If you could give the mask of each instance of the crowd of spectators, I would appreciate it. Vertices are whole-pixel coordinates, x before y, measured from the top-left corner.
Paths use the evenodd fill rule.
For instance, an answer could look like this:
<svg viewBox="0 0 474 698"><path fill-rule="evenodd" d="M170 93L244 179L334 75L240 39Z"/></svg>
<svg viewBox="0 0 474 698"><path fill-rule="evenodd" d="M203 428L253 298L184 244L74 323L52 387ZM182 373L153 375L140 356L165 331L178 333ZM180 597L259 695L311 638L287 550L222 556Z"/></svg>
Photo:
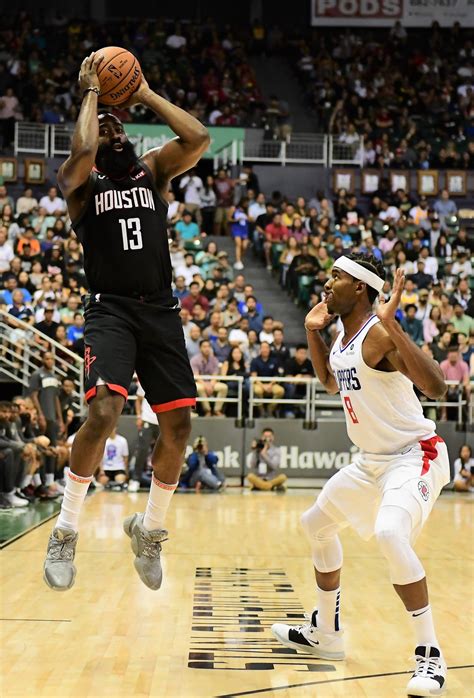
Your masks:
<svg viewBox="0 0 474 698"><path fill-rule="evenodd" d="M384 291L388 295L395 268L402 267L406 275L406 286L399 312L399 320L412 339L440 362L447 378L462 383L467 397L474 372L474 308L472 262L474 243L472 234L458 224L456 204L445 190L433 201L399 191L392 194L384 190L363 201L341 189L333 199L319 192L307 202L302 196L291 202L277 191L267 198L250 166L235 180L223 169L203 182L194 170L177 181L177 196L170 190L168 214L170 253L174 276L174 292L182 304L181 314L187 349L196 380L201 414L220 416L232 414L235 406L225 403L225 397L237 397L239 380L228 380L229 375L242 377L244 401L248 394L250 376L268 379L254 383L255 398L275 398L275 403L257 403L258 415L300 416L297 405L276 406L279 398L301 399L305 387L281 381L283 375L308 379L314 375L304 347L295 347L290 338L285 338L282 321L269 315L245 277L245 254L255 254L296 304L306 308L320 302L334 259L349 252L370 253L383 265L387 279ZM29 188L14 202L5 186L0 187L0 300L10 315L9 341L15 345L18 371L29 335L21 320L41 331L35 342L41 351L49 349L48 339L56 339L66 350L57 357L66 364L83 353L83 320L80 296L87 291L81 250L73 234L63 201L54 187L38 199ZM235 238L235 262L218 245L224 234ZM328 340L336 330L335 325L328 328Z"/></svg>
<svg viewBox="0 0 474 698"><path fill-rule="evenodd" d="M320 132L331 132L358 157L362 146L364 166L379 168L433 168L474 169L474 49L471 32L456 23L450 28L440 28L435 21L430 29L406 29L397 21L391 29L313 29L310 35L293 42L292 60L310 107L317 117Z"/></svg>
<svg viewBox="0 0 474 698"><path fill-rule="evenodd" d="M75 123L82 98L77 88L77 76L82 58L94 50L111 45L122 46L132 51L138 58L150 86L162 96L185 109L207 125L269 128L272 133L288 124L288 106L274 97L265 102L258 86L255 73L249 62L247 52L252 42L250 27L240 29L229 25L218 27L212 19L197 23L158 20L143 22L129 20L101 23L90 21L70 20L57 16L43 23L34 23L26 12L11 18L5 17L0 32L0 133L5 148L12 144L15 121L24 120L48 124ZM124 122L156 123L158 119L152 112L137 105L128 111L115 106L113 112Z"/></svg>

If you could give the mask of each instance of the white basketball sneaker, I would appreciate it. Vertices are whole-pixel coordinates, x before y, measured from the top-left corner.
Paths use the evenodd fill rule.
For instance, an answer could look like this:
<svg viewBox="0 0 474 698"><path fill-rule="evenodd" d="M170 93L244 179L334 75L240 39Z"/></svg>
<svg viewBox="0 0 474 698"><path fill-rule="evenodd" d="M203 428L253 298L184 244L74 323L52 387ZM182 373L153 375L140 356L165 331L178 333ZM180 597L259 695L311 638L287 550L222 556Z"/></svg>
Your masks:
<svg viewBox="0 0 474 698"><path fill-rule="evenodd" d="M324 632L317 627L317 610L314 610L311 615L305 614L307 621L305 624L298 626L293 626L277 623L272 625L271 630L274 636L284 645L295 649L302 652L311 654L321 659L340 660L345 658L343 635L343 630L331 632Z"/></svg>
<svg viewBox="0 0 474 698"><path fill-rule="evenodd" d="M447 667L439 648L431 645L424 645L416 647L415 656L416 665L414 673L407 686L407 696L438 696L443 694L445 690Z"/></svg>

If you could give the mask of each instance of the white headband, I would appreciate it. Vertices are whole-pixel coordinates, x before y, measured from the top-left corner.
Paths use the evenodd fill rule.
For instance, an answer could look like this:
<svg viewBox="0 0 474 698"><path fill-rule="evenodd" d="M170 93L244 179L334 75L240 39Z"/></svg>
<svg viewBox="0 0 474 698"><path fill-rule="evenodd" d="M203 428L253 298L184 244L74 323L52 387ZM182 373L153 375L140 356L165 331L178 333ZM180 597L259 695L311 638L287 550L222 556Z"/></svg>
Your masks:
<svg viewBox="0 0 474 698"><path fill-rule="evenodd" d="M364 282L368 285L376 290L380 293L382 291L384 284L384 280L355 261L349 259L345 256L340 256L334 263L333 267L341 269L355 278Z"/></svg>

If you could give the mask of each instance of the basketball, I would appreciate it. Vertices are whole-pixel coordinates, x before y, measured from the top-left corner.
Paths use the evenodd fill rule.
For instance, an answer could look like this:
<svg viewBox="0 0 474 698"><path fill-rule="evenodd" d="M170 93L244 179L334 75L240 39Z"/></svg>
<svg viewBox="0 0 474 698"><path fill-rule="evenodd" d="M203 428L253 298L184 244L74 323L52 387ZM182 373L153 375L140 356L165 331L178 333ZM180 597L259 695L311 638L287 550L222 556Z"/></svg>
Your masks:
<svg viewBox="0 0 474 698"><path fill-rule="evenodd" d="M109 105L119 105L127 101L139 86L141 81L142 72L139 62L133 54L124 48L113 46L109 46L104 48L97 52L104 55L104 59L99 67L98 74L101 92L99 100L102 104Z"/></svg>

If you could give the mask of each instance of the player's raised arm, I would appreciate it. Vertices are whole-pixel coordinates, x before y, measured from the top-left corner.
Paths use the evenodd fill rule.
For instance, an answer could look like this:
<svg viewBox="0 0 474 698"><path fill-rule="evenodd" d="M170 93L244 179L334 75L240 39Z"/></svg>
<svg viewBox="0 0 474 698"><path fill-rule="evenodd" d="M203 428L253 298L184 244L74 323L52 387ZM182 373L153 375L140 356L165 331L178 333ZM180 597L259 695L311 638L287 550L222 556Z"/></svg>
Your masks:
<svg viewBox="0 0 474 698"><path fill-rule="evenodd" d="M390 338L384 357L398 370L405 375L428 397L432 399L440 399L446 392L447 388L442 371L437 363L420 349L403 330L395 318L395 314L400 302L405 280L402 270L398 269L395 276L391 297L389 303L381 299L376 312Z"/></svg>
<svg viewBox="0 0 474 698"><path fill-rule="evenodd" d="M336 381L330 370L329 363L329 349L319 332L330 323L334 316L328 313L327 304L323 301L312 308L305 318L305 327L307 335L308 346L313 367L319 379L329 394L336 394L339 390Z"/></svg>
<svg viewBox="0 0 474 698"><path fill-rule="evenodd" d="M174 105L154 92L149 86L146 80L142 76L142 82L137 90L124 106L128 107L140 103L153 111L177 134L177 138L170 141L161 147L150 150L144 156L144 160L155 176L159 189L167 191L169 180L193 167L198 161L209 145L210 139L208 131L204 125L184 110Z"/></svg>
<svg viewBox="0 0 474 698"><path fill-rule="evenodd" d="M91 53L82 63L79 75L79 86L83 99L77 123L75 127L71 145L71 154L59 169L58 176L58 182L62 192L66 199L73 192L86 183L94 164L98 146L99 128L97 113L98 96L100 91L99 79L97 75L97 69L103 58L101 54Z"/></svg>

